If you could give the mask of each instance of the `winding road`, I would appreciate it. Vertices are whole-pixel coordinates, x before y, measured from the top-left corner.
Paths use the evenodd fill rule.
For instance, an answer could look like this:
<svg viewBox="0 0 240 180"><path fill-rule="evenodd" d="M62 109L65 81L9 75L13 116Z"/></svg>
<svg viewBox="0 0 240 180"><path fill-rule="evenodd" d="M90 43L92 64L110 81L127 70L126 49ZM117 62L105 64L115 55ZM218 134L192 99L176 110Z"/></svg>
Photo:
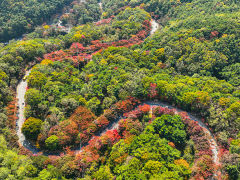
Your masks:
<svg viewBox="0 0 240 180"><path fill-rule="evenodd" d="M187 112L187 115L188 115L190 119L195 121L198 122L199 126L203 128L204 133L208 136L209 143L213 154L213 161L215 164L219 164L218 154L219 150L218 146L213 134L211 132L207 126L203 123L199 117L197 117L191 113ZM154 106L157 106L166 107L170 109L176 109L177 112L186 112L186 111L183 110L175 107L167 103L162 102L158 101L147 101L143 104L146 104L150 105L151 109L151 112Z"/></svg>
<svg viewBox="0 0 240 180"><path fill-rule="evenodd" d="M31 152L35 154L39 152L39 150L31 145L31 143L27 140L26 139L24 135L21 130L24 122L25 120L24 112L25 104L25 99L24 97L27 90L27 83L26 79L29 74L30 74L31 70L32 69L28 70L27 70L24 77L20 82L17 87L17 93L16 97L17 99L18 115L18 119L16 125L17 133L19 140L18 139L19 144L23 146L27 149L31 151Z"/></svg>
<svg viewBox="0 0 240 180"><path fill-rule="evenodd" d="M40 150L33 146L31 144L25 137L23 133L21 131L22 126L25 120L24 111L25 105L25 101L24 97L26 92L27 86L26 77L30 74L31 70L31 69L27 71L24 77L20 82L17 87L17 96L16 96L18 100L17 102L18 108L18 117L19 117L17 121L17 134L19 138L19 144L29 150L34 154L36 154L40 152ZM209 138L209 141L213 155L213 161L215 164L219 164L218 153L218 146L215 139L213 135L208 128L201 120L201 119L197 117L190 113L188 113L189 116L192 120L197 121ZM152 108L155 106L169 107L167 108L173 109L173 108L177 110L177 112L182 112L183 110L177 108L169 104L157 101L147 101L143 103L150 105L151 109L150 112L152 112ZM104 134L108 130L110 130L117 129L119 124L118 122L122 118L120 117L114 121L109 127L102 131L96 134L100 136ZM151 29L150 35L152 35L156 32L159 27L159 24L154 20L152 20L151 23L152 31ZM79 149L74 151L76 152L74 153L78 153L82 151L83 150ZM44 155L50 155L48 154L44 153L46 154Z"/></svg>
<svg viewBox="0 0 240 180"><path fill-rule="evenodd" d="M213 135L210 131L208 127L203 123L199 117L197 117L191 113L187 112L187 114L191 120L198 122L199 126L203 128L204 133L207 135L209 142L213 155L213 161L215 164L219 164L218 153L219 152L217 143ZM175 109L178 113L182 112L186 112L184 110L177 108L167 103L159 101L146 101L142 103L142 105L145 104L150 105L150 112L148 113L152 114L152 109L157 106L166 107L170 109ZM102 131L97 134L97 136L100 136L104 134L109 130L119 129L118 128L119 124L119 120L120 120L124 117L118 117L111 125ZM81 149L77 151L81 153Z"/></svg>
<svg viewBox="0 0 240 180"><path fill-rule="evenodd" d="M153 18L151 21L151 28L152 28L150 32L150 35L152 35L158 30L159 26L159 25Z"/></svg>

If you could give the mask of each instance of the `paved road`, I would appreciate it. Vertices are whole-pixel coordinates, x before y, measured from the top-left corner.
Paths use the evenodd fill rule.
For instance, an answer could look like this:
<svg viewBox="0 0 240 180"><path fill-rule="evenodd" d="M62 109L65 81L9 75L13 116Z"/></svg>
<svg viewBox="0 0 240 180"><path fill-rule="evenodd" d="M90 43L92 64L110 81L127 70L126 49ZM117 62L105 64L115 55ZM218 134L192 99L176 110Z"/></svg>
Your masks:
<svg viewBox="0 0 240 180"><path fill-rule="evenodd" d="M24 98L26 91L27 86L27 82L23 80L22 79L17 87L17 91L18 107L19 107L18 114L19 119L17 121L17 134L19 138L19 143L23 146L31 151L35 154L39 152L39 150L31 145L25 138L21 131L22 126L25 120L24 114L25 100ZM209 136L209 142L210 142L213 154L213 158L215 163L218 163L218 147L216 141L210 131L204 123L197 117L189 113L188 112L189 117L193 120L198 122L199 124ZM111 130L119 128L118 127L118 123L121 118L118 118L112 125L101 132L97 135L103 135L107 130ZM176 108L168 104L161 102L146 102L144 103L148 104L152 106L161 106L165 107L167 106L170 108ZM158 23L154 20L152 20L151 23L152 29L150 35L154 34L158 28L159 27ZM32 70L28 70L26 73L25 77L28 76L31 71ZM178 109L177 109L179 112L184 110Z"/></svg>
<svg viewBox="0 0 240 180"><path fill-rule="evenodd" d="M159 26L159 24L153 19L152 18L151 25L152 29L151 30L150 35L152 35L158 30Z"/></svg>
<svg viewBox="0 0 240 180"><path fill-rule="evenodd" d="M21 131L22 126L25 120L24 113L25 101L24 97L26 92L27 84L27 82L23 80L22 79L17 87L17 95L18 103L17 103L19 108L18 112L17 129L17 134L19 138L19 143L23 146L29 150L34 154L38 153L41 151L40 150L31 145L31 143L25 139L25 137ZM204 132L208 135L209 139L209 143L210 143L213 154L213 160L215 164L219 164L218 155L218 147L216 141L214 137L206 125L197 117L190 113L188 113L189 117L193 120L198 122L200 126L204 129ZM145 102L145 104L149 104L151 107L151 111L154 106L159 106L171 108L175 108L178 112L184 111L182 110L174 107L166 103L160 102L148 101L150 102ZM98 134L100 136L104 134L107 130L111 130L119 128L118 127L118 123L121 118L119 117L112 125L104 130ZM152 20L151 23L152 31L151 29L150 35L152 35L158 30L159 26L159 24L154 20ZM28 76L31 71L32 70L27 70L29 71L26 71L25 77ZM75 151L78 153L82 151L83 150L79 149ZM61 24L60 20L58 24ZM100 6L101 8L101 4L99 4Z"/></svg>
<svg viewBox="0 0 240 180"><path fill-rule="evenodd" d="M17 133L19 140L19 144L23 146L33 152L34 154L39 152L39 150L31 145L31 143L27 140L26 139L24 135L21 131L22 126L25 120L24 111L25 105L25 101L24 97L26 92L27 85L27 81L25 80L28 75L30 74L31 70L27 70L29 71L26 71L24 78L21 80L17 87L17 93L16 97L18 101L17 102L18 108L18 112L17 129Z"/></svg>

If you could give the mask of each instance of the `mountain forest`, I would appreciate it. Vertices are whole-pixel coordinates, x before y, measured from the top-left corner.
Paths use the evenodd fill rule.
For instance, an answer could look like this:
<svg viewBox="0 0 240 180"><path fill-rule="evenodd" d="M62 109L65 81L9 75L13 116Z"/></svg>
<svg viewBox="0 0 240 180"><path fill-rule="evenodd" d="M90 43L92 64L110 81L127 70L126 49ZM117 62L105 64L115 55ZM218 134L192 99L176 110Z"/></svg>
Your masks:
<svg viewBox="0 0 240 180"><path fill-rule="evenodd" d="M240 4L239 0L14 0L0 0L0 180L187 180L240 180Z"/></svg>

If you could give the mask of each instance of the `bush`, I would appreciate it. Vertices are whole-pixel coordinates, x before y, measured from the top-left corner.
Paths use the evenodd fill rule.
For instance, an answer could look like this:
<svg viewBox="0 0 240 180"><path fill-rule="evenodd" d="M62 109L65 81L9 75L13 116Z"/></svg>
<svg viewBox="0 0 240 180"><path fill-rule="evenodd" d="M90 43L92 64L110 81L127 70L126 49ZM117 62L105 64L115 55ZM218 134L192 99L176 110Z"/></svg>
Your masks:
<svg viewBox="0 0 240 180"><path fill-rule="evenodd" d="M155 119L152 125L154 128L155 132L159 134L161 136L159 137L165 138L173 142L177 145L181 147L186 143L186 133L184 129L185 127L180 117L181 116L162 115L162 116Z"/></svg>
<svg viewBox="0 0 240 180"><path fill-rule="evenodd" d="M22 131L25 136L30 139L35 140L36 140L41 128L42 122L41 120L36 118L31 117L27 119L24 123L22 127Z"/></svg>
<svg viewBox="0 0 240 180"><path fill-rule="evenodd" d="M55 135L51 135L53 136L48 137L45 142L47 149L52 150L56 150L59 146L59 138Z"/></svg>
<svg viewBox="0 0 240 180"><path fill-rule="evenodd" d="M106 167L102 166L101 166L98 171L93 174L93 178L97 180L100 180L113 179L113 175L112 175L109 167L105 166Z"/></svg>

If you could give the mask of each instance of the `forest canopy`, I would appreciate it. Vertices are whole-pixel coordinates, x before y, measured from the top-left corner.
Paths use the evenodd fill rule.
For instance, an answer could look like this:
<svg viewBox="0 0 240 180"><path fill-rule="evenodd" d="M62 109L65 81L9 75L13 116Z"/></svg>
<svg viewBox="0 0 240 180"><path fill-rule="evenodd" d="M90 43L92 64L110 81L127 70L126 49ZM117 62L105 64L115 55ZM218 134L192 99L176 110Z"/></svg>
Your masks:
<svg viewBox="0 0 240 180"><path fill-rule="evenodd" d="M55 14L60 10L66 5L72 2L70 1L72 0L49 0L45 1L39 0L34 1L32 0L17 0L13 1L9 0L2 0L0 6L0 27L1 25L0 32L0 42L7 41L13 38L16 38L22 35L32 31L36 26L41 24Z"/></svg>
<svg viewBox="0 0 240 180"><path fill-rule="evenodd" d="M49 179L97 179L211 179L215 177L236 180L240 178L240 76L240 24L240 3L235 0L181 0L177 1L161 0L101 0L72 1L68 0L54 1L11 1L7 0L0 3L0 41L6 41L26 33L22 40L12 40L7 44L0 44L0 179L32 179L36 180Z"/></svg>

